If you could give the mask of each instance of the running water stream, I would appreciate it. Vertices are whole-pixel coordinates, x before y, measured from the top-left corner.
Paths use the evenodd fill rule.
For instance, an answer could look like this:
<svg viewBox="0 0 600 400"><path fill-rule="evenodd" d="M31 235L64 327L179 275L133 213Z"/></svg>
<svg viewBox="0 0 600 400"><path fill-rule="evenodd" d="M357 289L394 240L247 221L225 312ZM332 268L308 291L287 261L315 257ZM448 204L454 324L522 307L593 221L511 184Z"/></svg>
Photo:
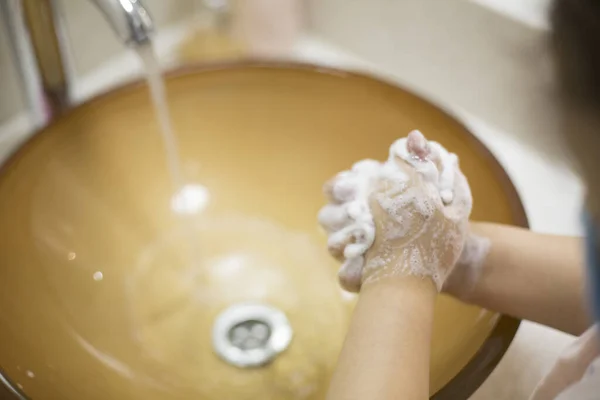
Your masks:
<svg viewBox="0 0 600 400"><path fill-rule="evenodd" d="M142 62L146 72L146 78L150 91L150 93L163 141L166 155L166 159L174 191L176 193L183 188L184 184L181 168L181 161L179 153L177 140L174 131L167 103L165 85L160 66L151 42L138 48L137 52Z"/></svg>

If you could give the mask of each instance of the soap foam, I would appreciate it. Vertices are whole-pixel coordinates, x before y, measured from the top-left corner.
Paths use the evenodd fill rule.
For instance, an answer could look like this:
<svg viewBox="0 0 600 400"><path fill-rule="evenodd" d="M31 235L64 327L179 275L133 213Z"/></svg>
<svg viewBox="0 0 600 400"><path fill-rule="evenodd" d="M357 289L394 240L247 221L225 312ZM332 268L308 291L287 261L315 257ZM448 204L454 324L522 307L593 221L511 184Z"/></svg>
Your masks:
<svg viewBox="0 0 600 400"><path fill-rule="evenodd" d="M330 252L343 263L339 275L343 285L350 290L358 290L365 261L365 254L373 244L375 239L375 221L369 205L369 200L375 191L374 199L392 220L381 230L387 242L415 234L411 221L415 221L414 213L419 213L426 221L442 203L449 204L454 198L455 173L458 161L456 155L450 153L436 142L428 142L419 131L412 131L407 138L399 139L390 146L388 161L363 160L354 164L350 170L339 173L324 189L331 203L321 209L318 219L320 223L330 235L328 245ZM430 260L417 246L407 250L405 265L391 268L408 268L411 274L422 276L432 276L439 288L443 279L436 267L440 260ZM428 184L424 192L423 188L406 187L409 178L400 166L404 162L410 164ZM367 269L381 268L391 261L391 251L383 251L388 254L377 255L368 262ZM382 182L386 183L383 188L375 186ZM461 195L470 198L470 192ZM439 199L439 204L431 199ZM399 272L394 270L390 274ZM434 238L440 240L445 238Z"/></svg>

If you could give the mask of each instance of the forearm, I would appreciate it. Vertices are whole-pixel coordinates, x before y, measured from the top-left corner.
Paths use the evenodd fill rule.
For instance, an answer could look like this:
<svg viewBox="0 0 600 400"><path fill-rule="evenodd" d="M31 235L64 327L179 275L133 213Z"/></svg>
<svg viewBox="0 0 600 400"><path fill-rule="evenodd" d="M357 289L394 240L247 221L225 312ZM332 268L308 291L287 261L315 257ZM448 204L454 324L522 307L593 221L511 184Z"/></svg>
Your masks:
<svg viewBox="0 0 600 400"><path fill-rule="evenodd" d="M436 292L432 280L413 277L399 277L384 280L366 285L361 291L330 388L327 400L362 400L366 399L389 400L401 399L406 400L424 400L429 398L429 370L430 346L434 304Z"/></svg>
<svg viewBox="0 0 600 400"><path fill-rule="evenodd" d="M583 249L581 241L575 238L538 234L524 229L500 225L481 223L471 223L471 229L474 234L490 239L489 251L474 285L465 295L465 300L489 309L540 323L573 334L580 334L590 325L584 299L583 260Z"/></svg>

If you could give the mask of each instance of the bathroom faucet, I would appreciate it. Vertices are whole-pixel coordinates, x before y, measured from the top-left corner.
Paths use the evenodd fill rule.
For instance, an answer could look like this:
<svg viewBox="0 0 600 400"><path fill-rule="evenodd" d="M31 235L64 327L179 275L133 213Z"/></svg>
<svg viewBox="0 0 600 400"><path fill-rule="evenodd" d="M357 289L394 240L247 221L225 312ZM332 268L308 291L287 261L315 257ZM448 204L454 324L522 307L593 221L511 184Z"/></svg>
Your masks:
<svg viewBox="0 0 600 400"><path fill-rule="evenodd" d="M147 10L143 5L140 0L91 0L101 10L116 33L120 37L124 44L135 47L148 42L153 29L153 22Z"/></svg>
<svg viewBox="0 0 600 400"><path fill-rule="evenodd" d="M24 90L29 113L36 128L47 125L53 118L72 105L70 86L72 76L65 29L57 0L0 0L0 14L7 29L8 37L18 68ZM153 30L153 23L149 13L140 0L90 0L102 12L117 35L126 46L135 47L148 43Z"/></svg>

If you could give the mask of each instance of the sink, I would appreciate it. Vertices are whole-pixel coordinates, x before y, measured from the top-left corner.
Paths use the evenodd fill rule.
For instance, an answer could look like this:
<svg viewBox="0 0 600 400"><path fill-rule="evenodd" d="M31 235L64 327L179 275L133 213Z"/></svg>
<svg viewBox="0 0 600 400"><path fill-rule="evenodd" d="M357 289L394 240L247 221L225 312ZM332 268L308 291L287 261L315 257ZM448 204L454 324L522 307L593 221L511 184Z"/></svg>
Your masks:
<svg viewBox="0 0 600 400"><path fill-rule="evenodd" d="M316 213L324 203L320 185L331 176L361 158L384 158L390 143L416 128L457 154L474 192L473 219L527 226L522 205L506 174L488 151L455 118L424 99L398 87L362 74L299 64L249 62L181 69L167 76L167 91L187 184L183 191L194 198L194 213L182 206L171 182L147 87L142 82L124 86L78 106L32 137L0 168L0 369L12 392L24 398L99 399L324 399L356 298L339 289L336 279L337 265L326 253L326 236L317 228ZM437 303L431 362L431 393L434 399L467 398L481 384L504 354L520 322L440 295Z"/></svg>

